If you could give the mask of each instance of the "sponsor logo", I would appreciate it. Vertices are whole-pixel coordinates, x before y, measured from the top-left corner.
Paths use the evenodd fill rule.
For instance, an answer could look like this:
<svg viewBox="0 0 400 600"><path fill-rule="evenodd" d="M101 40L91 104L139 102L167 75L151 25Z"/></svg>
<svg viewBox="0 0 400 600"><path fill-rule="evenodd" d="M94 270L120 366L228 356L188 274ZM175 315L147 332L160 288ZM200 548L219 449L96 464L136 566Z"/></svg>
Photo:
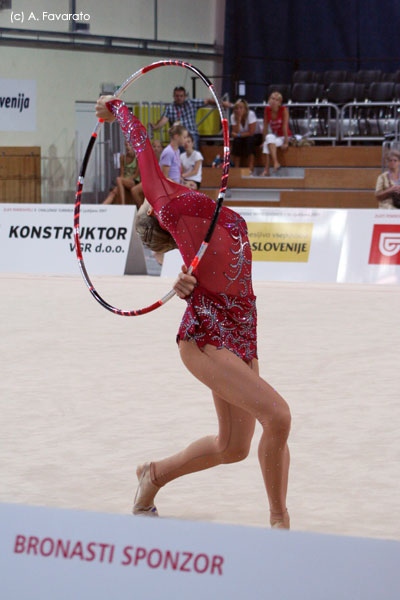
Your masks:
<svg viewBox="0 0 400 600"><path fill-rule="evenodd" d="M0 96L0 109L6 108L17 109L20 113L25 109L29 109L30 103L30 98L23 95L25 94L21 92L16 96L11 97L9 96Z"/></svg>
<svg viewBox="0 0 400 600"><path fill-rule="evenodd" d="M256 223L252 222L247 224L248 226L249 237L254 261L285 262L308 262L312 236L313 223Z"/></svg>
<svg viewBox="0 0 400 600"><path fill-rule="evenodd" d="M400 225L384 225L374 225L373 229L370 252L369 259L369 264L391 264L400 265Z"/></svg>
<svg viewBox="0 0 400 600"><path fill-rule="evenodd" d="M88 543L78 540L55 538L48 536L43 538L19 534L15 536L14 549L14 554L56 559L104 563L115 563L124 566L176 571L222 576L223 574L224 556L218 555L160 548L150 548L129 545L121 548L113 544L97 542L92 541Z"/></svg>
<svg viewBox="0 0 400 600"><path fill-rule="evenodd" d="M80 230L80 241L81 251L85 252L106 253L125 253L124 245L130 240L127 239L128 231L127 227L98 226L96 227L82 227ZM48 225L44 226L26 225L10 225L8 236L10 239L55 240L70 240L69 245L70 252L75 252L76 248L73 227L69 226L62 226Z"/></svg>

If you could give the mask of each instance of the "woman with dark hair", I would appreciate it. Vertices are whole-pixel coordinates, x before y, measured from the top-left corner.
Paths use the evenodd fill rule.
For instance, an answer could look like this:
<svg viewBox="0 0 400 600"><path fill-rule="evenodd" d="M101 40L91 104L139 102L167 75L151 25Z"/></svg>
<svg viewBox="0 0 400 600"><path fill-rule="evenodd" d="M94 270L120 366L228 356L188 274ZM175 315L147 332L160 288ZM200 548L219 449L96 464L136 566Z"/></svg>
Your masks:
<svg viewBox="0 0 400 600"><path fill-rule="evenodd" d="M134 503L133 514L157 516L154 498L161 488L178 477L225 463L241 461L247 456L257 419L264 429L259 443L258 456L270 506L270 522L272 527L288 529L290 524L286 503L289 463L287 440L290 428L290 411L286 402L258 373L256 326L257 316L251 276L252 255L245 220L227 207L223 206L207 251L192 275L187 275L187 269L204 239L215 211L215 202L203 194L167 180L163 175L154 156L146 130L137 118L132 115L122 101L110 96L100 98L96 106L96 116L110 122L117 118L124 134L136 151L142 176L143 189L148 202L139 211L137 227L144 243L151 248L155 239L158 251L167 251L177 245L185 264L174 288L178 295L186 300L187 306L177 336L181 358L188 370L211 390L217 413L219 428L218 434L201 438L173 456L141 465L137 469L139 484Z"/></svg>

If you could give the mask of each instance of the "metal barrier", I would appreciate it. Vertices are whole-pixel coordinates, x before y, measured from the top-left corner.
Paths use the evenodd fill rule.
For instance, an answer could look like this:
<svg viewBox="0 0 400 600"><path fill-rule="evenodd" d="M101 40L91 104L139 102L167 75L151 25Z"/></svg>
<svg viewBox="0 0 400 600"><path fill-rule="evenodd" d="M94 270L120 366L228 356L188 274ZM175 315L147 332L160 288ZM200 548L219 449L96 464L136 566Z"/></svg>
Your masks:
<svg viewBox="0 0 400 600"><path fill-rule="evenodd" d="M363 102L354 102L345 104L341 109L340 130L340 137L341 141L347 141L349 146L354 141L384 141L388 135L394 135L397 139L399 131L400 102L396 101L392 102L373 102L365 101Z"/></svg>
<svg viewBox="0 0 400 600"><path fill-rule="evenodd" d="M334 145L339 139L339 132L340 110L338 106L332 103L326 102L304 103L289 102L285 105L288 109L289 113L289 126L293 134L319 141L329 141ZM260 108L265 109L266 103L260 104L249 104L250 108L255 111L258 118L258 132L262 133L262 125L260 130L260 125L264 121L260 117Z"/></svg>

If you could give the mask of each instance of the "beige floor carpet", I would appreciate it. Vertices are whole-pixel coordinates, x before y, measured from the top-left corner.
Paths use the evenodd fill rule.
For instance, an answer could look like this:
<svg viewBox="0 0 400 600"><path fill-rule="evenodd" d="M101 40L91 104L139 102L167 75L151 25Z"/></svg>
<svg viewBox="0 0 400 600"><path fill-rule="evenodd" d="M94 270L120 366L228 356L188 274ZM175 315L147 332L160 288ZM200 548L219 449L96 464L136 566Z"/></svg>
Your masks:
<svg viewBox="0 0 400 600"><path fill-rule="evenodd" d="M1 366L0 391L2 434L0 440L1 479L0 501L121 513L129 513L135 486L135 465L140 461L160 458L181 448L197 437L216 432L216 421L210 393L183 368L176 348L175 336L185 303L176 298L151 315L133 318L118 317L102 309L92 298L80 277L29 276L0 274L2 327L0 333ZM400 539L400 288L387 286L257 283L259 322L259 347L261 374L289 401L294 419L290 441L292 459L288 502L294 530ZM162 516L266 527L269 515L256 453L261 428L257 427L250 456L242 463L223 466L175 481L159 493L157 505ZM123 308L138 308L159 298L170 288L171 281L149 277L98 277L94 282L105 299Z"/></svg>

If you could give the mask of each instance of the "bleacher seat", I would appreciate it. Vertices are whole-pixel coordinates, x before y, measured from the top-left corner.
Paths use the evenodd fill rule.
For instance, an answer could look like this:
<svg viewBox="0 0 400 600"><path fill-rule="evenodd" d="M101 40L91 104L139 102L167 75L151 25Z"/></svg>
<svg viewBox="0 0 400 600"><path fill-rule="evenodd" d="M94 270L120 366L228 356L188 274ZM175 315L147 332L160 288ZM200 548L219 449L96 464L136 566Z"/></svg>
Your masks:
<svg viewBox="0 0 400 600"><path fill-rule="evenodd" d="M323 75L323 82L325 89L329 89L330 85L335 82L346 82L347 75L347 71L331 70L333 71L325 71Z"/></svg>
<svg viewBox="0 0 400 600"><path fill-rule="evenodd" d="M369 87L367 84L363 83L355 83L355 95L354 97L355 101L359 102L363 102L367 100L368 98L368 91Z"/></svg>
<svg viewBox="0 0 400 600"><path fill-rule="evenodd" d="M378 70L359 70L359 71L355 73L355 77L354 81L357 83L362 83L369 84L373 82L379 82L381 79L382 71Z"/></svg>
<svg viewBox="0 0 400 600"><path fill-rule="evenodd" d="M328 101L335 104L342 105L353 101L355 97L355 84L351 82L333 82L330 87L327 93L327 97Z"/></svg>
<svg viewBox="0 0 400 600"><path fill-rule="evenodd" d="M396 80L396 73L392 72L388 73L382 73L381 77L381 81L384 82L395 82Z"/></svg>
<svg viewBox="0 0 400 600"><path fill-rule="evenodd" d="M320 100L322 97L322 88L321 84L315 83L295 83L292 87L292 91L291 98L293 102L308 103L314 102L318 99Z"/></svg>
<svg viewBox="0 0 400 600"><path fill-rule="evenodd" d="M370 84L368 92L368 97L370 101L375 102L391 102L394 98L394 92L395 84L392 82L385 81L387 82L374 82Z"/></svg>
<svg viewBox="0 0 400 600"><path fill-rule="evenodd" d="M315 81L315 75L313 71L309 71L300 70L293 72L293 76L292 78L293 84L300 83L314 83Z"/></svg>

